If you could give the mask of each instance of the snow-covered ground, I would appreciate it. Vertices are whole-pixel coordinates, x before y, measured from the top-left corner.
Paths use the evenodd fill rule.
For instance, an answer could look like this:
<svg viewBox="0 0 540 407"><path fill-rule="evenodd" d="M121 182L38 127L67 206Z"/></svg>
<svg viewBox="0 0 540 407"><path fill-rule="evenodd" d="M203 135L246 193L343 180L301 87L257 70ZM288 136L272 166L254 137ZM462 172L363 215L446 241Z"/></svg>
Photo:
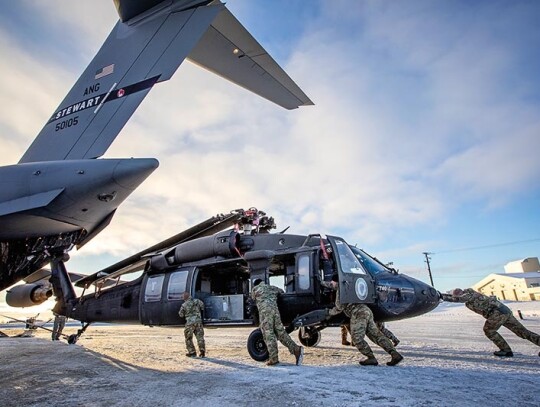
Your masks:
<svg viewBox="0 0 540 407"><path fill-rule="evenodd" d="M492 355L495 348L482 332L483 319L460 304L445 303L429 314L409 320L392 322L387 326L402 340L398 348L405 358L399 366L389 367L384 364L390 357L379 348L373 346L381 364L376 367L364 367L357 364L361 357L356 348L341 346L339 328L323 330L323 337L318 347L306 348L304 365L297 367L284 347L280 347L280 364L271 368L252 360L247 353L245 343L251 329L207 329L206 334L208 355L206 359L186 359L182 329L135 326L110 326L90 327L76 345L49 341L49 333L42 331L34 338L0 338L0 406L215 406L471 406L540 406L540 348L517 337L503 327L500 331L514 349L514 358L497 358ZM521 310L528 328L540 334L540 303L508 303L514 311ZM69 327L65 333L73 333L75 328ZM14 330L3 330L10 334L19 333Z"/></svg>

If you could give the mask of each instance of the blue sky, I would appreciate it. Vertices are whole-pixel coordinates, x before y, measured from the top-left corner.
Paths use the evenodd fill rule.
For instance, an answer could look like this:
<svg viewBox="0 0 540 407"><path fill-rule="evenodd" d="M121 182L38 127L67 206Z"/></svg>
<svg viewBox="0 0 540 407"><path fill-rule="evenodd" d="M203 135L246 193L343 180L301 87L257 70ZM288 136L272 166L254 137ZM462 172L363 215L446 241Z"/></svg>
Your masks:
<svg viewBox="0 0 540 407"><path fill-rule="evenodd" d="M540 255L540 9L538 1L373 1L229 0L226 5L313 100L316 105L288 112L186 62L170 81L155 87L107 152L106 157L156 157L161 167L123 204L109 228L79 252L73 252L68 269L89 273L164 239L206 217L235 208L256 206L275 216L279 230L290 225L293 233L325 233L339 235L416 278L429 282L422 252L430 252L435 285L439 290L471 285L491 272L502 272L506 262ZM1 166L16 163L107 36L117 18L112 0L2 1L0 20L0 104L0 128Z"/></svg>

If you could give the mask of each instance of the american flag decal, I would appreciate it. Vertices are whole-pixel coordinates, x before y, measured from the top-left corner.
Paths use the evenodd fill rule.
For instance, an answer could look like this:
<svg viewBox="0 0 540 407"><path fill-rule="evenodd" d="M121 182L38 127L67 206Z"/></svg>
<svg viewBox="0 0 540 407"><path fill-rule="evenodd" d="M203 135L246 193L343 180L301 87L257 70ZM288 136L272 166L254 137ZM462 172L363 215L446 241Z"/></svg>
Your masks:
<svg viewBox="0 0 540 407"><path fill-rule="evenodd" d="M96 80L106 76L113 73L114 71L114 64L112 64L102 68L97 71L96 70L95 78Z"/></svg>

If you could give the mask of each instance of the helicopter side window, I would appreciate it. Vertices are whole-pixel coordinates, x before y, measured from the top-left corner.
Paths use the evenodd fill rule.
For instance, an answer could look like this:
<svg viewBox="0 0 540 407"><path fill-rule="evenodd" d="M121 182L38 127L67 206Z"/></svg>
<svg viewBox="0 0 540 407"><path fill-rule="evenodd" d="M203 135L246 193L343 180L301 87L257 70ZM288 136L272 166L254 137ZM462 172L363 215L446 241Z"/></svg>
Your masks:
<svg viewBox="0 0 540 407"><path fill-rule="evenodd" d="M168 300L178 300L182 299L183 294L186 290L186 286L188 271L180 271L172 273L170 276L168 287L168 292L167 296Z"/></svg>
<svg viewBox="0 0 540 407"><path fill-rule="evenodd" d="M270 276L269 279L269 284L277 287L286 291L285 283L285 279L283 275L279 275L277 276Z"/></svg>
<svg viewBox="0 0 540 407"><path fill-rule="evenodd" d="M148 278L146 285L145 294L145 302L151 302L160 301L161 297L162 290L164 278L164 275L153 276Z"/></svg>
<svg viewBox="0 0 540 407"><path fill-rule="evenodd" d="M309 290L310 286L310 254L303 254L298 257L298 265L297 263L298 271L298 290Z"/></svg>
<svg viewBox="0 0 540 407"><path fill-rule="evenodd" d="M348 245L344 241L338 240L336 241L337 255L342 271L346 273L366 274L365 270L364 270L356 256L353 253Z"/></svg>

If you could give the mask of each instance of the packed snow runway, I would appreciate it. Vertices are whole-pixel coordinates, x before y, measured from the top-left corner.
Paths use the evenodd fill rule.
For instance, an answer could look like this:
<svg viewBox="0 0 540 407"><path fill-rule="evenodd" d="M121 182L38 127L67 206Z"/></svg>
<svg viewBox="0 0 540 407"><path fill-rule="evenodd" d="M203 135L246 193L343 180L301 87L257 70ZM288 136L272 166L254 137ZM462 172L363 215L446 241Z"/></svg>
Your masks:
<svg viewBox="0 0 540 407"><path fill-rule="evenodd" d="M515 356L511 358L493 357L494 346L484 335L482 329L484 319L465 308L462 304L443 304L429 314L409 320L392 322L386 325L402 340L397 349L406 357L396 368L384 365L390 356L373 344L380 366L364 367L357 364L361 356L355 348L342 346L339 328L324 329L320 346L306 349L303 366L295 366L293 357L280 345L280 364L271 368L250 358L244 345L252 328L206 329L207 359L186 358L182 328L152 328L140 326L106 326L90 327L76 345L50 341L48 332L42 330L33 338L0 338L0 398L2 406L182 406L187 404L201 406L371 406L446 406L465 405L498 406L540 406L540 348L502 328L500 332L512 346ZM514 311L522 310L524 326L540 333L540 303L508 303ZM64 333L72 333L76 330L69 326ZM15 330L3 330L9 334L16 334ZM298 342L296 332L291 336Z"/></svg>

